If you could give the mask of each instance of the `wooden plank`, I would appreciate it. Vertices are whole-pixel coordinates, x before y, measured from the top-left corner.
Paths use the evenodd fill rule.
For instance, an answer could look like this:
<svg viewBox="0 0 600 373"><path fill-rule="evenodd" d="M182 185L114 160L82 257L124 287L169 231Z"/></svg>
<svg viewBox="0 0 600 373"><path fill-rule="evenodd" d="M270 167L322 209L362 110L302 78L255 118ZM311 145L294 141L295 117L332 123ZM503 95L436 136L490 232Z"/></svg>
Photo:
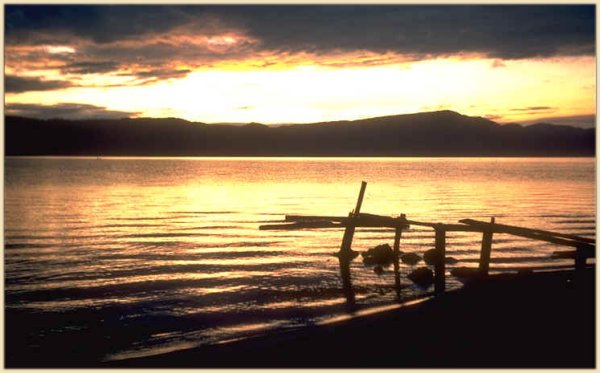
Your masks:
<svg viewBox="0 0 600 373"><path fill-rule="evenodd" d="M400 227L404 229L409 228L405 218L384 216L360 213L355 213L350 216L344 218L331 216L307 216L287 215L285 218L286 221L295 222L316 222L321 221L338 222L343 226L351 225L357 227L376 227L393 228Z"/></svg>
<svg viewBox="0 0 600 373"><path fill-rule="evenodd" d="M309 221L305 222L290 223L280 224L276 224L260 225L258 230L293 230L307 229L311 229L338 228L343 228L344 226L340 224L326 221Z"/></svg>
<svg viewBox="0 0 600 373"><path fill-rule="evenodd" d="M285 215L285 221L316 221L321 220L334 221L341 222L346 221L350 218L341 216L331 216L309 215ZM361 212L353 215L356 218L362 218L381 219L385 220L394 219L400 219L397 217L386 216Z"/></svg>
<svg viewBox="0 0 600 373"><path fill-rule="evenodd" d="M483 232L482 243L480 254L480 259L479 264L480 274L487 275L489 271L489 265L491 256L492 242L494 230L493 229L495 221L495 217L492 217L490 222L489 229Z"/></svg>
<svg viewBox="0 0 600 373"><path fill-rule="evenodd" d="M523 270L540 271L549 271L556 270L573 269L573 265L545 265L547 266L537 265L539 266L523 267L514 266L506 267L494 267L493 270L495 272L506 272ZM590 268L595 266L591 264L587 264L585 268Z"/></svg>
<svg viewBox="0 0 600 373"><path fill-rule="evenodd" d="M579 247L582 249L595 250L595 246L586 242L578 241L557 237L561 234L552 235L553 232L537 230L501 224L494 224L493 229L494 233L506 233L514 235L548 242L566 246ZM489 228L490 223L469 219L460 220L461 223L473 226L478 226L484 228Z"/></svg>
<svg viewBox="0 0 600 373"><path fill-rule="evenodd" d="M461 232L485 232L483 231L485 230L480 227L472 226L457 224L442 224L446 232L454 231Z"/></svg>
<svg viewBox="0 0 600 373"><path fill-rule="evenodd" d="M577 251L575 250L571 250L569 251L557 251L553 252L551 258L556 259L574 259L577 255ZM593 252L587 251L581 254L582 255L587 258L595 258L595 253Z"/></svg>
<svg viewBox="0 0 600 373"><path fill-rule="evenodd" d="M435 230L435 248L440 251L440 257L443 260L438 260L435 265L434 292L437 294L442 294L445 290L445 279L446 271L445 267L446 251L446 232L444 228L443 224L439 224Z"/></svg>
<svg viewBox="0 0 600 373"><path fill-rule="evenodd" d="M335 216L316 216L294 215L286 215L285 218L286 221L319 221L317 220L326 221L331 221L338 222L345 221L349 218L345 217Z"/></svg>

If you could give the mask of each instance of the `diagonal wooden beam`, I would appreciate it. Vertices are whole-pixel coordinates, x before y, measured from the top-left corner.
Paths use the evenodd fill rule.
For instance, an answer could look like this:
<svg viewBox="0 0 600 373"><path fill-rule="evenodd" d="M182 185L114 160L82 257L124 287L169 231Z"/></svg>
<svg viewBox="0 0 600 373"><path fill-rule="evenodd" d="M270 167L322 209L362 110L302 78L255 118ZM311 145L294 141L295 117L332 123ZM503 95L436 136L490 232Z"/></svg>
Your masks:
<svg viewBox="0 0 600 373"><path fill-rule="evenodd" d="M459 221L460 223L481 228L487 230L491 230L495 233L505 233L528 238L539 240L566 246L576 247L585 250L595 250L595 245L589 242L589 239L584 239L578 236L566 235L559 233L548 231L513 226L495 223L494 225L487 222L479 221L471 219L464 219ZM568 239L564 236L578 237L578 240L572 239Z"/></svg>

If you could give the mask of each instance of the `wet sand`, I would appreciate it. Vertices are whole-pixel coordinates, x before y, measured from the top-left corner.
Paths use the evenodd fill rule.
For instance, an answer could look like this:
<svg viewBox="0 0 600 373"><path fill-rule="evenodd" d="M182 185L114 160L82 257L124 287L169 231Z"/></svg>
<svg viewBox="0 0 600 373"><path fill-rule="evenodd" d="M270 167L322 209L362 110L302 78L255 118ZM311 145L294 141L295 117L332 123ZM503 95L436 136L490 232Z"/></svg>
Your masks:
<svg viewBox="0 0 600 373"><path fill-rule="evenodd" d="M492 276L486 280L468 284L463 288L411 306L331 324L304 328L305 329L213 346L208 346L143 358L108 362L96 367L215 368L470 368L594 368L596 345L595 268L586 270L577 276L572 272L562 272Z"/></svg>

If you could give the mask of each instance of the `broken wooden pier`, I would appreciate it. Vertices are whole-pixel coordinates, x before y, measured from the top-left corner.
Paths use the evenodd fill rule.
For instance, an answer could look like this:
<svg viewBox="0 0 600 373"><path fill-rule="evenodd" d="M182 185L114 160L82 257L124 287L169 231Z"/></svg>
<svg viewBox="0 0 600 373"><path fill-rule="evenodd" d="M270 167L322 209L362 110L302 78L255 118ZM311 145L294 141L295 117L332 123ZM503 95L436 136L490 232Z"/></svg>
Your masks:
<svg viewBox="0 0 600 373"><path fill-rule="evenodd" d="M329 229L344 229L340 250L336 255L339 259L341 276L348 301L353 302L354 298L351 285L350 272L350 262L359 254L351 249L356 227L392 228L395 232L393 247L395 284L399 297L400 281L399 253L402 232L413 226L432 228L435 233L434 245L438 259L434 264L434 294L444 293L446 286L446 244L447 232L477 232L482 234L478 268L463 268L453 273L460 277L483 278L489 275L490 262L492 258L492 246L494 234L507 234L550 243L569 248L569 250L555 251L552 257L562 259L573 259L573 267L576 273L588 266L588 259L595 258L595 240L581 236L496 223L493 216L489 222L470 219L464 219L455 224L426 222L408 219L404 213L394 217L362 213L361 208L367 184L363 180L355 208L346 217L334 216L309 216L289 215L285 216L285 223L263 225L258 228L262 230ZM527 267L527 271L542 270L564 269L564 266Z"/></svg>

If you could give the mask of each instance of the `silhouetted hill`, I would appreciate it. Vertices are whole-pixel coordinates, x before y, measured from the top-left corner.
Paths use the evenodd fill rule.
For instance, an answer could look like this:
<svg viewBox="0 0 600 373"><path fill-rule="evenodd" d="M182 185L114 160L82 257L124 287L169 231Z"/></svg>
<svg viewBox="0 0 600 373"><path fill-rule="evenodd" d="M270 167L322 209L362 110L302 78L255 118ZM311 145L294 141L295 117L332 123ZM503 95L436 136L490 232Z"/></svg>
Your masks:
<svg viewBox="0 0 600 373"><path fill-rule="evenodd" d="M465 116L449 110L423 113L382 117L350 121L342 121L270 127L256 123L241 125L215 125L191 122L176 118L156 119L149 118L110 120L43 120L5 116L5 143L6 155L135 155L158 156L200 156L217 155L240 156L593 156L595 152L595 130L541 123L529 126L515 124L501 125L483 118Z"/></svg>

